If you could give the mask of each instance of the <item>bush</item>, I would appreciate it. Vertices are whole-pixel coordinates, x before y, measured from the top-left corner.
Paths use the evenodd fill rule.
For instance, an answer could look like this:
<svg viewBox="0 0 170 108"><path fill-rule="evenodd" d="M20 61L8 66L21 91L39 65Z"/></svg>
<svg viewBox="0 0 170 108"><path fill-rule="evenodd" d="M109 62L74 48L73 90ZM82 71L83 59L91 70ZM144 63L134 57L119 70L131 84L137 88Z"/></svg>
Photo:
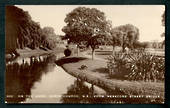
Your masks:
<svg viewBox="0 0 170 108"><path fill-rule="evenodd" d="M69 49L65 49L64 51L64 55L67 57L71 55L71 50Z"/></svg>
<svg viewBox="0 0 170 108"><path fill-rule="evenodd" d="M140 52L136 51L138 52L122 53L116 53L108 58L108 64L107 64L110 76L111 75L116 75L123 76L124 79L126 75L129 80L134 80L151 81L164 81L165 67L165 62L164 57L159 57L155 55L150 54L145 52Z"/></svg>
<svg viewBox="0 0 170 108"><path fill-rule="evenodd" d="M129 56L129 57L131 60L130 68L131 72L128 76L129 79L132 80L136 80L151 81L155 81L159 80L160 81L164 81L165 65L165 61L163 57L159 57L155 55L152 55L148 53L144 53L138 54L139 53L135 54L135 53Z"/></svg>
<svg viewBox="0 0 170 108"><path fill-rule="evenodd" d="M124 53L115 52L114 54L108 57L108 59L107 66L109 70L109 73L112 77L112 75L116 76L114 75L119 76L120 76L124 74L125 73L127 73L128 70L126 69L130 69L128 67L129 64L127 63L129 62L127 58L126 59L126 54ZM126 72L124 72L125 70Z"/></svg>

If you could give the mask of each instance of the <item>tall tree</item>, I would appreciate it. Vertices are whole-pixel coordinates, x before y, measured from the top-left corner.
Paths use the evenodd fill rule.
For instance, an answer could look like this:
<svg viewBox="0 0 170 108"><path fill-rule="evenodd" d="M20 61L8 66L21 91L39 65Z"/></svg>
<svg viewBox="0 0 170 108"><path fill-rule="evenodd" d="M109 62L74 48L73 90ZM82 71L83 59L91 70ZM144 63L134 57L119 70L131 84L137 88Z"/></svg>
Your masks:
<svg viewBox="0 0 170 108"><path fill-rule="evenodd" d="M164 13L162 15L162 26L165 26L165 10ZM164 31L161 35L161 37L165 37L165 33ZM162 48L165 43L165 40L163 40L162 44Z"/></svg>
<svg viewBox="0 0 170 108"><path fill-rule="evenodd" d="M67 15L64 21L65 21L67 25L64 27L63 27L62 31L66 34L65 37L67 39L69 39L69 41L77 44L77 46L78 48L80 44L85 41L87 44L87 45L91 46L92 50L92 59L94 58L94 54L96 46L99 44L104 40L104 36L106 36L108 32L109 24L103 12L100 11L95 8L94 8L79 7L75 9L68 14Z"/></svg>
<svg viewBox="0 0 170 108"><path fill-rule="evenodd" d="M38 46L36 43L39 43L39 40L35 40L40 38L40 35L39 30L41 29L39 24L31 19L31 17L27 11L23 11L22 9L18 8L15 6L6 6L6 48L10 47L11 50L11 48L10 46L14 47L14 49L19 48L23 48L29 46L34 46L34 48L36 44ZM12 42L10 43L11 38L14 38ZM16 43L16 45L14 44L11 43ZM11 27L12 29L9 28Z"/></svg>
<svg viewBox="0 0 170 108"><path fill-rule="evenodd" d="M44 36L45 34L45 40L47 40L49 44L46 46L50 49L57 47L56 46L57 41L58 43L58 39L57 35L56 35L53 27L45 27L42 29Z"/></svg>
<svg viewBox="0 0 170 108"><path fill-rule="evenodd" d="M6 10L5 25L6 43L5 41L6 47L6 52L9 53L15 52L15 49L18 48L22 48L24 45L24 43L27 43L30 37L26 36L28 29L27 24L28 26L31 19L30 15L26 12L21 9L14 6L6 6Z"/></svg>
<svg viewBox="0 0 170 108"><path fill-rule="evenodd" d="M162 15L162 25L165 26L165 10L164 13Z"/></svg>
<svg viewBox="0 0 170 108"><path fill-rule="evenodd" d="M28 48L34 49L37 47L42 46L47 47L50 42L47 39L41 28L39 23L32 20L32 19L28 12L21 9L15 6L6 6L6 17L5 21L6 42L6 52L9 53L14 53L17 48L21 49L25 47L30 47Z"/></svg>
<svg viewBox="0 0 170 108"><path fill-rule="evenodd" d="M131 24L125 24L127 25L123 25L113 28L112 33L112 35L111 35L113 38L114 39L112 43L113 43L113 45L117 44L121 46L122 46L122 49L124 53L126 47L131 48L129 49L133 49L134 45L133 47L133 43L137 41L139 38L139 29L133 25ZM115 41L116 39L116 43Z"/></svg>
<svg viewBox="0 0 170 108"><path fill-rule="evenodd" d="M123 34L120 30L114 29L112 29L110 35L107 37L110 38L106 40L109 40L107 42L111 45L113 46L113 54L114 52L115 46L120 46L121 44L121 38Z"/></svg>

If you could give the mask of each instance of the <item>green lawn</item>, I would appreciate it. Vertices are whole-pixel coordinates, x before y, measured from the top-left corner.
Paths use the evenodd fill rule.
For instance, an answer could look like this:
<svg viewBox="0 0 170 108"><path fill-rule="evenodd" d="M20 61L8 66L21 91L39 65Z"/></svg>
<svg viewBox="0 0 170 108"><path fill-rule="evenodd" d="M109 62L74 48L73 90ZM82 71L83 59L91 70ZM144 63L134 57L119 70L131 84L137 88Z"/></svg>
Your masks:
<svg viewBox="0 0 170 108"><path fill-rule="evenodd" d="M159 98L150 98L149 101L146 102L147 99L142 101L141 99L140 101L145 103L150 102L156 99L161 100L158 102L163 102L164 96L164 83L152 82L145 82L133 81L129 81L125 79L116 79L118 78L111 79L109 76L108 71L106 67L107 64L106 61L102 61L97 59L93 60L89 59L91 58L82 57L84 56L80 57L72 56L73 57L69 57L58 60L56 63L57 64L61 66L70 74L81 79L98 86L104 89L110 93L110 94L119 95L128 95L126 96L134 95L155 96L159 96ZM79 68L83 65L87 65L87 69L81 69ZM99 55L98 57L100 57ZM129 97L128 99L130 99Z"/></svg>

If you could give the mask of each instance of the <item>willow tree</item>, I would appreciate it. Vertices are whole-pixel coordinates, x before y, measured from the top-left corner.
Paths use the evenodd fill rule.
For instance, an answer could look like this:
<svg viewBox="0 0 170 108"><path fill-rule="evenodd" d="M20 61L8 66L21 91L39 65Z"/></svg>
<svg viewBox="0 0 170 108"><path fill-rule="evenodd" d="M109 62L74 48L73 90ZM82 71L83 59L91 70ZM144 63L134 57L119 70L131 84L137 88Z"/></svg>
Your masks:
<svg viewBox="0 0 170 108"><path fill-rule="evenodd" d="M104 39L104 38L107 34L107 33L109 26L108 21L107 21L104 13L100 11L95 8L77 7L79 8L76 8L68 14L67 15L64 21L65 21L67 25L65 27L64 26L62 30L65 34L65 39L68 39L70 43L71 42L77 44L77 48L79 48L80 44L84 43L88 43L85 45L89 46L87 45L91 46L92 52L92 59L94 58L94 54L96 46L100 44Z"/></svg>

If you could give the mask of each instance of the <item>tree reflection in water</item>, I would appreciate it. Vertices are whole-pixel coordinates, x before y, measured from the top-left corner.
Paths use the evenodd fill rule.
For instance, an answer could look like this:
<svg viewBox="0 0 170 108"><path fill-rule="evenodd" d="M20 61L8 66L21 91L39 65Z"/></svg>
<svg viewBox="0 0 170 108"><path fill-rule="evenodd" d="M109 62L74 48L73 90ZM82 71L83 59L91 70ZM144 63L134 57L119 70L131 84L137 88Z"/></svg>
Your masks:
<svg viewBox="0 0 170 108"><path fill-rule="evenodd" d="M54 64L55 56L44 56L43 58L39 57L31 57L28 63L26 60L22 60L22 63L14 62L15 63L10 63L6 65L6 85L5 89L6 95L6 102L11 103L16 103L23 102L27 99L25 98L30 98L31 94L31 91L34 87L35 82L41 81L42 75L51 72L52 67L56 67L51 64ZM63 94L62 96L60 102L63 103L120 103L118 102L125 103L129 103L127 104L134 103L152 103L148 100L150 99L143 98L139 98L119 97L108 97L109 95L114 96L120 96L125 95L125 93L116 88L115 89L114 91L108 91L108 89L102 88L106 91L105 92L104 94L100 94L103 92L97 91L96 93L96 86L92 86L90 87L83 81L79 79L75 80L74 78L75 82L73 83L65 82L69 84L67 84L61 89L58 90L62 92L57 92L55 93L60 93L62 94L57 94L55 95L60 95ZM56 75L63 75L58 77L67 78L64 75L66 75L65 74L60 74L60 73ZM55 82L51 84L59 88L60 84L59 82L59 86L55 85ZM64 90L66 93L64 95L63 93ZM55 90L54 88L49 88ZM66 91L65 88L68 87ZM155 102L157 101L153 101L153 103ZM55 101L58 102L58 101L59 100ZM70 78L72 77L67 77ZM47 90L49 89L48 87Z"/></svg>
<svg viewBox="0 0 170 108"><path fill-rule="evenodd" d="M74 84L73 84L69 87L68 88L67 93L62 95L61 102L64 103L108 103L111 101L107 98L103 98L102 96L104 95L100 94L100 95L96 93L95 92L93 85L90 87L89 87L86 85L85 85L84 81L78 79L76 80L75 80Z"/></svg>
<svg viewBox="0 0 170 108"><path fill-rule="evenodd" d="M51 61L51 57L53 56L44 56L43 58L39 57L30 57L30 63L29 63L26 61L22 60L22 64L16 63L18 62L11 63L7 65L6 66L6 81L5 86L6 102L9 103L18 103L24 101L25 99L30 97L31 93L31 88L33 87L34 83L41 80L41 78L42 74L47 72L49 71L45 71L49 68L47 68L47 64Z"/></svg>
<svg viewBox="0 0 170 108"><path fill-rule="evenodd" d="M138 103L151 103L148 98L143 97L145 98L131 98L127 95L126 95L119 90L115 89L114 91L106 91L106 93L102 94L100 94L96 92L94 87L93 86L89 87L87 85L86 86L84 82L78 79L76 80L75 80L74 84L73 84L69 87L68 88L67 93L62 95L61 102L64 103L88 103L93 104L102 103L109 104L113 103L120 104L127 103L125 104ZM155 103L154 101L153 103Z"/></svg>

